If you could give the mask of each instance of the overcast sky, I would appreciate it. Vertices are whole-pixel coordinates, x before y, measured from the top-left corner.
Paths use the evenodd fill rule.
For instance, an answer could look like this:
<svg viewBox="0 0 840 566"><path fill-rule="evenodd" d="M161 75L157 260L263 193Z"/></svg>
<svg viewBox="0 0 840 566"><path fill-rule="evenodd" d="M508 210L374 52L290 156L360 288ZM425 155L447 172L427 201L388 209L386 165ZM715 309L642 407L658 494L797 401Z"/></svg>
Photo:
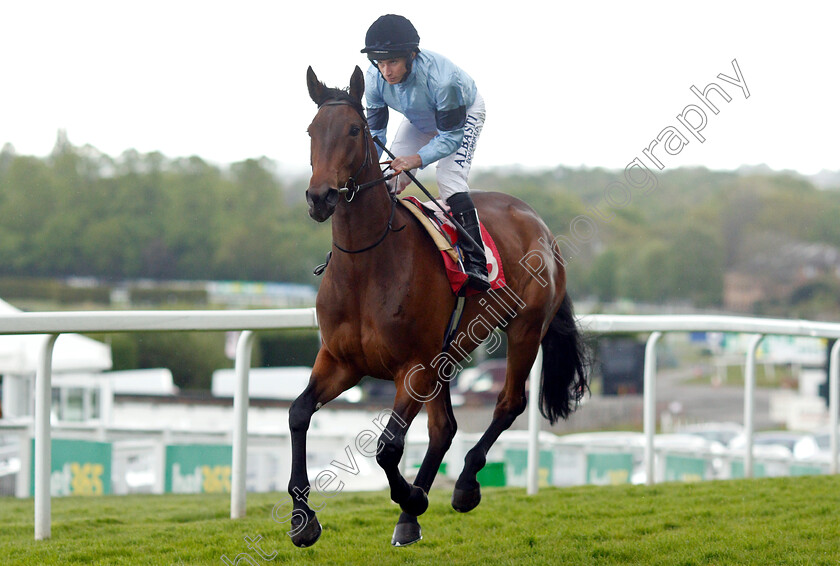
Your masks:
<svg viewBox="0 0 840 566"><path fill-rule="evenodd" d="M308 167L307 126L315 111L304 84L308 65L330 86L346 86L355 65L368 66L360 51L367 27L385 11L401 12L418 27L422 48L443 53L472 75L487 102L488 116L475 158L475 168L519 164L530 167L581 166L625 167L670 125L686 138L677 155L666 154L661 144L652 150L665 169L692 164L720 170L761 163L811 174L823 169L840 169L837 134L840 129L837 23L840 5L830 2L544 2L462 2L427 0L397 6L355 2L175 1L0 1L0 144L11 143L20 154L47 155L59 129L66 129L72 144L90 144L113 157L132 147L144 153L157 150L170 157L195 155L222 164L265 155L290 173ZM698 141L676 118L690 104L704 110L707 122ZM694 86L701 90L714 81L732 98L728 103L714 93L709 96L720 112L715 116L689 89ZM737 77L732 61L736 59L749 93L717 76ZM702 119L695 110L686 118L695 125Z"/></svg>

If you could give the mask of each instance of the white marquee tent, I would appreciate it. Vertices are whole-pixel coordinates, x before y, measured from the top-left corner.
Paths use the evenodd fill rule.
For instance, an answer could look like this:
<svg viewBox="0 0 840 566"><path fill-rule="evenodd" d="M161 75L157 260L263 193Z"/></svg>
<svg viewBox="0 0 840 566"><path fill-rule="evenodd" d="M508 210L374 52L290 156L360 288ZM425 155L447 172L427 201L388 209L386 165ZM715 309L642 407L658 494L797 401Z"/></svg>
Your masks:
<svg viewBox="0 0 840 566"><path fill-rule="evenodd" d="M47 335L0 335L0 373L3 377L3 416L8 418L30 414L29 407L31 381L35 374L40 349ZM52 363L54 378L60 380L61 374L85 372L97 373L112 368L111 346L77 334L62 334L57 338L53 353ZM0 299L0 314L20 312L20 310Z"/></svg>

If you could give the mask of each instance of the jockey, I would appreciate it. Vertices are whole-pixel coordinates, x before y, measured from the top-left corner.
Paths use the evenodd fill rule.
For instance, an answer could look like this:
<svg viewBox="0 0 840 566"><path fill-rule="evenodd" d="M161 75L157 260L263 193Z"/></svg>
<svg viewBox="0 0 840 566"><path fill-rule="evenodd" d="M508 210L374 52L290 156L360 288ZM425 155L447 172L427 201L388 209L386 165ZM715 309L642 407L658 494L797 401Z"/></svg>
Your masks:
<svg viewBox="0 0 840 566"><path fill-rule="evenodd" d="M478 215L470 195L467 180L475 147L485 120L485 104L470 76L443 56L426 50L419 51L419 34L409 20L401 16L389 14L377 19L367 31L363 53L367 54L372 64L366 74L365 83L367 114L371 133L385 143L390 107L406 117L397 130L391 149L396 156L389 166L396 172L413 171L437 161L436 174L441 198L445 200L455 218L479 246L472 246L461 238L460 244L469 286L482 292L490 288L485 255L480 232ZM392 189L398 194L411 182L406 175L398 175L393 181Z"/></svg>

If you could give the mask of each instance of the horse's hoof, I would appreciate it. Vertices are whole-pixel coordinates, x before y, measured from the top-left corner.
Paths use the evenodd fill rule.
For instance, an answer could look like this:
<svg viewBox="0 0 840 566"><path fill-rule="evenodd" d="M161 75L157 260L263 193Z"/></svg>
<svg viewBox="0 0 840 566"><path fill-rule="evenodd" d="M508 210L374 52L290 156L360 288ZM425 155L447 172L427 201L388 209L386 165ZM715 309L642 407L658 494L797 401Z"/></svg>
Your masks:
<svg viewBox="0 0 840 566"><path fill-rule="evenodd" d="M469 489L460 489L456 487L453 491L451 506L458 512L465 513L470 511L477 507L481 500L480 486L477 484L475 488Z"/></svg>
<svg viewBox="0 0 840 566"><path fill-rule="evenodd" d="M392 545L396 547L406 546L419 541L422 539L421 529L419 523L415 520L411 522L399 523L395 527L391 542Z"/></svg>
<svg viewBox="0 0 840 566"><path fill-rule="evenodd" d="M293 531L293 532L290 536L294 545L301 548L312 546L316 542L317 542L322 533L322 529L317 517L313 514L308 521L303 527Z"/></svg>
<svg viewBox="0 0 840 566"><path fill-rule="evenodd" d="M412 485L410 491L408 499L404 502L400 504L402 511L416 517L421 515L428 509L428 497L426 493L422 488Z"/></svg>

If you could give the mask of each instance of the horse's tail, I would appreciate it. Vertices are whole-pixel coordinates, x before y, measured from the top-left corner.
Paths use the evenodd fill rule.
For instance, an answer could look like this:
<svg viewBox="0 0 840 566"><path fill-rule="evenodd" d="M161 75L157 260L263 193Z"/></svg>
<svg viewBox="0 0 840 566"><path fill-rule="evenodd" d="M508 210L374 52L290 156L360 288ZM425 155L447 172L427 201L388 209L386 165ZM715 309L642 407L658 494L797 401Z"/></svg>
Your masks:
<svg viewBox="0 0 840 566"><path fill-rule="evenodd" d="M561 418L566 419L574 411L589 388L587 381L590 367L590 355L577 326L574 316L572 301L567 293L542 341L543 354L542 371L542 381L540 389L540 412L553 424Z"/></svg>

